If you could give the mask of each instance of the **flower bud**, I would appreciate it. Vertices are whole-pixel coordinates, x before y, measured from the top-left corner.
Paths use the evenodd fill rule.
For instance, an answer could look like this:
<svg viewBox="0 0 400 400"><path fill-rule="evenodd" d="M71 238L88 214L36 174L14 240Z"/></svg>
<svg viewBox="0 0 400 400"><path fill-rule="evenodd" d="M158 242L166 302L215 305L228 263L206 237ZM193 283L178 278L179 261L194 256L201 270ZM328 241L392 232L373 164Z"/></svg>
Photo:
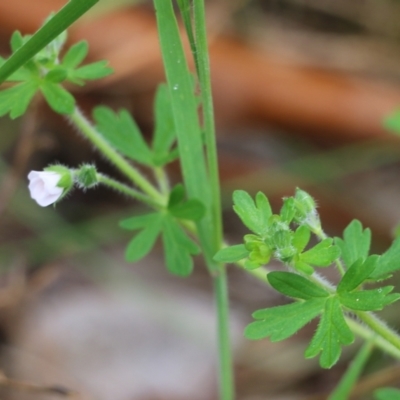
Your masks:
<svg viewBox="0 0 400 400"><path fill-rule="evenodd" d="M308 227L311 231L317 234L321 233L322 231L319 215L316 209L316 205L314 199L306 192L302 190L297 188L296 193L294 197L296 210L294 221L300 225L304 225Z"/></svg>
<svg viewBox="0 0 400 400"><path fill-rule="evenodd" d="M76 182L82 190L83 189L88 189L92 188L98 184L99 180L97 175L97 171L95 166L89 164L85 164L81 166L79 170L75 171L75 178Z"/></svg>

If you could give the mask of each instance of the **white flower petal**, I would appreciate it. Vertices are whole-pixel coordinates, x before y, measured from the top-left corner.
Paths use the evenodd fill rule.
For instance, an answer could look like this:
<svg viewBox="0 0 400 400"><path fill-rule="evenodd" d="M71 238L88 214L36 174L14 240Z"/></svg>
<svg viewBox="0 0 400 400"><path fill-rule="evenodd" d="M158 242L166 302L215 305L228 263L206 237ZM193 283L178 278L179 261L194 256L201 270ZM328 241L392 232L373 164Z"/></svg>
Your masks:
<svg viewBox="0 0 400 400"><path fill-rule="evenodd" d="M49 205L57 201L61 196L63 192L63 188L58 187L57 185L61 177L61 175L56 172L50 171L32 171L27 175L30 182L28 186L30 192L31 198L35 200L40 206L44 207Z"/></svg>

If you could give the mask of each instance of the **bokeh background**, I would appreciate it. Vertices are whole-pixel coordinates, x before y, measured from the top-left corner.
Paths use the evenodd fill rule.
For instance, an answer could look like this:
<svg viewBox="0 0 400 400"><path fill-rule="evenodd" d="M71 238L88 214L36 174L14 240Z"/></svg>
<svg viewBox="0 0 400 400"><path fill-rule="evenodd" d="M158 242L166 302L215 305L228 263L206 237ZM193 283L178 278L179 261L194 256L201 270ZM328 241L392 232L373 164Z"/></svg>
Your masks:
<svg viewBox="0 0 400 400"><path fill-rule="evenodd" d="M184 280L169 276L165 271L159 244L151 255L133 266L124 262L124 247L131 236L118 228L118 220L141 211L142 207L101 188L85 193L76 191L56 207L41 209L28 196L26 173L58 162L74 167L83 162L95 162L100 170L116 177L120 176L63 118L51 112L39 97L26 115L16 121L0 118L0 370L0 397L9 400L70 399L123 400L217 400L214 311L210 280L199 258L193 276ZM387 249L400 221L400 140L384 129L383 120L400 105L400 1L390 0L213 0L207 2L212 76L216 115L226 237L233 243L239 242L245 231L231 210L232 190L264 191L277 208L283 196L292 195L297 186L308 191L317 199L326 233L337 236L354 217L372 229L374 251ZM116 109L124 107L131 111L146 137L150 138L153 125L152 103L157 85L164 80L153 9L150 1L104 0L69 30L69 44L85 38L90 44L89 60L108 59L115 72L112 76L81 88L71 87L81 108L89 115L92 106L103 104ZM287 301L235 267L229 270L232 327L237 393L239 400L324 400L347 367L360 342L346 349L340 362L329 371L321 371L316 360L304 360L302 355L316 324L309 325L285 343L249 342L241 335L254 310ZM49 14L63 6L66 0L0 1L0 55L8 57L10 34L15 30L32 34ZM386 355L375 352L351 398L369 400L375 387L399 385L400 367ZM396 304L382 314L396 328L400 325ZM172 181L179 181L179 166L171 165L170 172Z"/></svg>

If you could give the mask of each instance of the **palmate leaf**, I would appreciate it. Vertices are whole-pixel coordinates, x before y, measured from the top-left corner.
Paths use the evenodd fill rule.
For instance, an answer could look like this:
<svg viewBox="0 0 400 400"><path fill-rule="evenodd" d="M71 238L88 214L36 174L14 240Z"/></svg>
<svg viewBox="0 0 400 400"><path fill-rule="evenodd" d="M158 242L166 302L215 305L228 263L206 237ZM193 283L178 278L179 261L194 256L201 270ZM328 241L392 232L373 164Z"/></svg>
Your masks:
<svg viewBox="0 0 400 400"><path fill-rule="evenodd" d="M153 247L155 242L161 231L162 225L163 216L157 212L153 214L147 214L147 223L145 227L130 241L127 247L125 254L127 261L131 262L135 262L143 258L150 252Z"/></svg>
<svg viewBox="0 0 400 400"><path fill-rule="evenodd" d="M175 220L171 217L167 215L163 220L162 233L162 238L165 254L166 264L168 271L175 275L182 276L182 277L190 275L193 269L193 262L192 255L199 254L200 250L196 244L190 239Z"/></svg>
<svg viewBox="0 0 400 400"><path fill-rule="evenodd" d="M331 368L339 359L341 352L341 346L351 344L354 340L354 335L346 324L340 304L340 303L337 297L329 297L325 303L325 308L316 332L305 352L305 358L312 358L321 353L320 360L320 364L322 368Z"/></svg>
<svg viewBox="0 0 400 400"><path fill-rule="evenodd" d="M0 116L3 116L9 113L12 120L24 114L29 104L35 93L38 88L38 83L31 81L27 81L29 82L24 82L0 92Z"/></svg>
<svg viewBox="0 0 400 400"><path fill-rule="evenodd" d="M168 202L168 210L171 215L179 219L189 220L193 221L197 221L201 219L204 215L206 211L204 206L198 199L193 199L185 200L185 190L183 184L177 184L171 191Z"/></svg>
<svg viewBox="0 0 400 400"><path fill-rule="evenodd" d="M361 222L357 220L353 220L345 229L343 235L343 239L335 238L335 244L340 247L341 251L341 256L345 264L348 268L356 261L361 258L362 259L367 258L369 252L371 240L371 232L369 228L363 230Z"/></svg>
<svg viewBox="0 0 400 400"><path fill-rule="evenodd" d="M135 262L146 256L152 248L159 234L161 233L164 250L167 269L173 274L180 276L187 276L192 272L193 266L192 255L198 254L200 251L198 247L187 235L173 217L167 213L155 213L157 212L143 215L131 217L120 222L120 226L125 229L134 230L141 230L131 241L128 245L126 252L126 257L127 261Z"/></svg>
<svg viewBox="0 0 400 400"><path fill-rule="evenodd" d="M272 287L276 289L279 292L289 297L301 299L308 300L312 298L321 298L328 297L329 293L325 290L307 279L299 275L293 273L280 271L276 271L274 272L270 272L267 276L268 280Z"/></svg>
<svg viewBox="0 0 400 400"><path fill-rule="evenodd" d="M237 261L241 260L249 256L249 250L242 244L238 244L240 245L235 245L224 248L218 251L213 258L215 261L225 263L233 263Z"/></svg>
<svg viewBox="0 0 400 400"><path fill-rule="evenodd" d="M244 333L246 338L254 340L270 337L272 342L283 340L291 336L321 313L324 309L326 298L316 298L301 302L293 303L286 305L259 310L253 313L253 318L261 320L250 323L246 328Z"/></svg>
<svg viewBox="0 0 400 400"><path fill-rule="evenodd" d="M176 135L172 109L169 91L167 85L164 84L159 86L157 90L154 108L155 120L155 128L153 136L152 147L154 155L153 156L153 161L156 166L162 166L172 161L178 157L178 149L171 150L171 148L176 139Z"/></svg>
<svg viewBox="0 0 400 400"><path fill-rule="evenodd" d="M246 192L241 190L236 190L233 194L233 200L234 204L233 209L243 222L250 230L259 235L263 236L268 228L269 219L272 215L272 211L268 199L262 192L258 192L254 201L250 195Z"/></svg>
<svg viewBox="0 0 400 400"><path fill-rule="evenodd" d="M338 246L332 245L332 239L324 239L319 243L309 250L303 253L299 257L300 261L304 263L316 266L325 267L331 265L334 260L340 256L340 250Z"/></svg>
<svg viewBox="0 0 400 400"><path fill-rule="evenodd" d="M394 286L386 286L381 288L370 290L366 290L356 291L349 293L342 293L339 295L339 299L342 305L350 309L358 311L377 311L381 310L386 306L400 299L400 294L398 293L388 294L393 290Z"/></svg>
<svg viewBox="0 0 400 400"><path fill-rule="evenodd" d="M350 267L345 274L339 283L337 288L337 292L340 293L353 291L355 289L365 281L372 274L376 267L380 256L374 255L367 258L368 259L361 258L357 259Z"/></svg>
<svg viewBox="0 0 400 400"><path fill-rule="evenodd" d="M50 107L58 113L63 114L71 114L74 110L75 104L75 100L73 96L60 85L45 81L41 85L40 89Z"/></svg>
<svg viewBox="0 0 400 400"><path fill-rule="evenodd" d="M379 280L387 278L394 272L400 269L400 237L397 237L394 241L390 247L380 258L374 271L371 273L370 278L375 280Z"/></svg>
<svg viewBox="0 0 400 400"><path fill-rule="evenodd" d="M144 140L142 135L137 125L130 115L126 110L122 110L118 113L116 113L109 108L104 106L100 106L95 108L93 115L97 128L99 131L109 143L124 155L136 161L146 165L152 165L152 153Z"/></svg>

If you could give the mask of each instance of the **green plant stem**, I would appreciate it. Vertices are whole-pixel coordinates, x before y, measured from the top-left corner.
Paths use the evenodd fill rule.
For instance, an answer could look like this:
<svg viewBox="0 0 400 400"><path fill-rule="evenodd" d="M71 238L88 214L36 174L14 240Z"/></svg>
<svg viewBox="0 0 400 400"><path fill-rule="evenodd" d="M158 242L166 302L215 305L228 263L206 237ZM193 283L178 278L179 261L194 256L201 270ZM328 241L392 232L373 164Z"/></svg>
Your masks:
<svg viewBox="0 0 400 400"><path fill-rule="evenodd" d="M146 204L155 209L160 209L160 204L155 201L151 198L138 191L137 190L126 185L120 182L101 173L97 173L97 177L99 182L119 192L129 196L138 200Z"/></svg>
<svg viewBox="0 0 400 400"><path fill-rule="evenodd" d="M157 167L153 169L154 175L157 181L160 190L163 195L168 196L170 192L170 186L169 182L168 177L164 168L160 167Z"/></svg>
<svg viewBox="0 0 400 400"><path fill-rule="evenodd" d="M395 332L391 329L383 322L377 317L374 314L366 312L354 312L357 316L377 334L381 336L384 339L391 344L400 351L400 336Z"/></svg>
<svg viewBox="0 0 400 400"><path fill-rule="evenodd" d="M234 385L232 359L229 329L229 302L227 282L227 276L225 266L221 266L218 272L213 277L213 286L217 312L218 334L219 367L219 384L220 400L234 400Z"/></svg>
<svg viewBox="0 0 400 400"><path fill-rule="evenodd" d="M140 172L131 165L116 151L108 143L97 131L93 125L86 119L76 106L73 113L68 116L71 121L83 134L87 138L99 149L101 153L107 157L115 166L135 184L145 193L155 201L161 205L166 205L166 198L162 195L142 176Z"/></svg>
<svg viewBox="0 0 400 400"><path fill-rule="evenodd" d="M201 87L202 107L204 126L205 144L207 161L211 190L211 200L214 225L214 255L221 247L223 239L222 218L219 172L215 129L214 114L211 83L209 55L206 30L205 11L204 0L193 0L194 25L196 46L196 56L200 83Z"/></svg>

